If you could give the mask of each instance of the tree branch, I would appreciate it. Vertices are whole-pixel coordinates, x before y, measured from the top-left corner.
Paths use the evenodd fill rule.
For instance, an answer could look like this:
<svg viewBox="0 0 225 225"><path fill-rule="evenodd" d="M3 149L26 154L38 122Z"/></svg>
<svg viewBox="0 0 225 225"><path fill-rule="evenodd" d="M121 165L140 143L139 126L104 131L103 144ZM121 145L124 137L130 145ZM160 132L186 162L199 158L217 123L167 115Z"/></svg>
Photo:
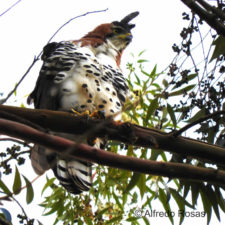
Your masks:
<svg viewBox="0 0 225 225"><path fill-rule="evenodd" d="M196 125L207 120L211 118L213 118L219 115L224 114L225 116L225 110L220 110L222 111L218 111L214 113L201 118L200 118L192 123L188 124L179 130L173 132L173 136L176 137L180 135L187 130Z"/></svg>
<svg viewBox="0 0 225 225"><path fill-rule="evenodd" d="M222 186L225 184L225 172L221 170L217 170L208 168L196 167L190 165L178 163L164 162L158 162L150 160L146 160L133 157L125 156L116 154L111 152L107 152L101 149L97 149L93 147L83 144L77 144L67 139L60 137L44 133L35 129L19 123L3 119L0 119L0 127L1 133L30 142L37 144L50 149L66 157L73 158L116 168L128 170L136 172L173 178L186 179L199 182L203 182L204 181L215 184L218 184Z"/></svg>
<svg viewBox="0 0 225 225"><path fill-rule="evenodd" d="M17 118L23 118L23 120L17 119L13 120L31 126L35 123L35 127L41 127L45 130L50 130L54 132L60 132L80 135L84 134L91 137L103 137L107 136L108 140L113 140L136 146L158 149L190 157L199 159L205 162L209 162L224 166L225 158L225 150L223 147L201 142L196 140L183 137L174 137L173 133L167 133L154 129L146 128L130 123L116 123L110 120L95 119L84 117L79 117L72 113L46 110L22 108L10 106L0 105L0 117L6 119L12 120L11 115L8 119L7 115L15 114Z"/></svg>
<svg viewBox="0 0 225 225"><path fill-rule="evenodd" d="M221 35L225 36L225 27L223 23L218 20L218 18L220 15L216 13L215 12L214 14L215 10L210 9L211 12L209 12L207 11L209 4L206 8L206 10L199 5L196 1L192 0L180 0L187 6L203 20L211 27L216 30L218 34L223 34ZM203 0L199 1L199 0L197 1L204 7L206 6L205 2ZM223 17L221 18L223 21L224 14Z"/></svg>

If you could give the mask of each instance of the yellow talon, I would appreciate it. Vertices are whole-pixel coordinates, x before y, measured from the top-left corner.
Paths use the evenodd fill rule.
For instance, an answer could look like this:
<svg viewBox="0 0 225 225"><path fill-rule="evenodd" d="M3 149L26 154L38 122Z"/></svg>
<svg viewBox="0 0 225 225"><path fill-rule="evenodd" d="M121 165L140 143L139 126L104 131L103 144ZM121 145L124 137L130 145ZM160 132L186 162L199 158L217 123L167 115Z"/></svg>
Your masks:
<svg viewBox="0 0 225 225"><path fill-rule="evenodd" d="M90 113L88 110L85 110L85 111L81 113L72 108L71 111L72 109L72 113L73 112L78 116L83 116L88 115L89 117Z"/></svg>
<svg viewBox="0 0 225 225"><path fill-rule="evenodd" d="M99 111L97 110L93 110L95 111L91 112L88 110L86 110L82 112L81 113L72 108L71 111L72 109L72 113L73 112L78 116L89 116L91 118L99 118Z"/></svg>

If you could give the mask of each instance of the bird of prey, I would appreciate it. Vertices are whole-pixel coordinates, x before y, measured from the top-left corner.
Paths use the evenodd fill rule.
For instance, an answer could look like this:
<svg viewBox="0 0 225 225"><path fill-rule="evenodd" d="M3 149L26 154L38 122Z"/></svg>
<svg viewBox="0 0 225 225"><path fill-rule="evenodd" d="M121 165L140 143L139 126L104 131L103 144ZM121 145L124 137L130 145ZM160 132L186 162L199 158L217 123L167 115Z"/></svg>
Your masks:
<svg viewBox="0 0 225 225"><path fill-rule="evenodd" d="M79 113L100 111L104 112L104 116L113 118L122 112L124 104L129 95L129 89L125 79L121 71L120 66L121 57L124 50L131 41L132 37L131 30L136 26L129 22L138 15L138 12L133 12L120 21L116 21L99 25L93 30L78 40L64 41L57 43L55 42L47 44L44 48L42 57L43 63L35 88L28 98L28 103L33 102L36 109L46 109L60 111L69 111L73 110ZM36 173L42 174L49 169L53 169L55 175L63 186L71 193L77 194L90 189L92 182L92 167L91 163L64 157L60 155L54 154L51 151L40 146L35 145L31 152L31 163ZM77 136L64 134L56 134L75 141L81 138ZM92 143L96 147L100 147L101 140L99 139ZM82 140L83 143L87 143L87 140Z"/></svg>

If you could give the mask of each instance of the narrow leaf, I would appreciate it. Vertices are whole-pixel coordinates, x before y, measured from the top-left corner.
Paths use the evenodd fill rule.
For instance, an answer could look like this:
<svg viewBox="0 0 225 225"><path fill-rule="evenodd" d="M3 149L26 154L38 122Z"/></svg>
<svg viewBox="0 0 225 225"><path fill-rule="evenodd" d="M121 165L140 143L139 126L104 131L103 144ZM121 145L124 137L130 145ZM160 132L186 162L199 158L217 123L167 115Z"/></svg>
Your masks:
<svg viewBox="0 0 225 225"><path fill-rule="evenodd" d="M196 113L193 117L186 121L184 122L190 123L194 122L199 119L205 116L205 108L202 108L201 110Z"/></svg>
<svg viewBox="0 0 225 225"><path fill-rule="evenodd" d="M154 78L156 74L157 66L156 64L150 74L151 75L149 76Z"/></svg>
<svg viewBox="0 0 225 225"><path fill-rule="evenodd" d="M150 223L147 217L142 217L142 218L146 225L150 225Z"/></svg>
<svg viewBox="0 0 225 225"><path fill-rule="evenodd" d="M145 174L141 174L140 177L140 178L137 185L140 191L141 198L143 198L144 195L146 191L146 175Z"/></svg>
<svg viewBox="0 0 225 225"><path fill-rule="evenodd" d="M217 200L218 203L222 211L225 212L225 200L222 194L221 193L220 189L217 187L215 187L215 192Z"/></svg>
<svg viewBox="0 0 225 225"><path fill-rule="evenodd" d="M162 82L165 88L166 87L167 89L168 85L169 85L167 80L165 79L164 78Z"/></svg>
<svg viewBox="0 0 225 225"><path fill-rule="evenodd" d="M148 108L147 113L145 120L146 127L149 123L149 121L153 113L154 113L158 106L158 98L156 98L152 100Z"/></svg>
<svg viewBox="0 0 225 225"><path fill-rule="evenodd" d="M200 193L202 200L202 202L204 210L207 214L207 225L209 225L211 219L212 211L211 204L208 198L208 196L204 189L205 188L201 189L200 188Z"/></svg>
<svg viewBox="0 0 225 225"><path fill-rule="evenodd" d="M47 181L42 190L41 195L43 194L47 187L51 186L55 180L55 178L48 179L47 177Z"/></svg>
<svg viewBox="0 0 225 225"><path fill-rule="evenodd" d="M143 50L138 54L138 58L139 57L147 50Z"/></svg>
<svg viewBox="0 0 225 225"><path fill-rule="evenodd" d="M220 221L220 215L218 205L217 199L214 191L210 185L207 185L205 189L206 189L207 197L208 195L209 200L211 203L213 207L213 209L219 221Z"/></svg>
<svg viewBox="0 0 225 225"><path fill-rule="evenodd" d="M176 119L175 114L172 107L168 104L167 105L167 110L173 123L174 128L176 128L177 123Z"/></svg>
<svg viewBox="0 0 225 225"><path fill-rule="evenodd" d="M141 176L141 174L139 173L133 173L133 175L128 185L127 186L126 191L125 189L125 193L127 193L135 187L139 180Z"/></svg>
<svg viewBox="0 0 225 225"><path fill-rule="evenodd" d="M210 60L211 63L214 59L215 59L219 57L220 55L224 55L225 53L225 37L222 35L220 35L213 43L214 46L215 44L215 48L212 56Z"/></svg>
<svg viewBox="0 0 225 225"><path fill-rule="evenodd" d="M168 218L169 218L172 224L174 224L173 216L172 215L170 206L168 202L167 196L163 190L164 189L159 188L159 195L158 197L163 206L165 210L168 214Z"/></svg>
<svg viewBox="0 0 225 225"><path fill-rule="evenodd" d="M196 73L194 74L192 74L188 75L187 80L190 81L194 79L194 78L198 76L198 74Z"/></svg>
<svg viewBox="0 0 225 225"><path fill-rule="evenodd" d="M4 183L1 179L0 182L0 187L4 193L10 196L12 195L11 191L9 189Z"/></svg>
<svg viewBox="0 0 225 225"><path fill-rule="evenodd" d="M137 63L144 63L149 61L144 59L139 59L138 61L137 59Z"/></svg>
<svg viewBox="0 0 225 225"><path fill-rule="evenodd" d="M120 202L116 194L114 192L112 193L115 200L120 209L123 210L123 207Z"/></svg>
<svg viewBox="0 0 225 225"><path fill-rule="evenodd" d="M192 205L195 206L196 205L199 194L200 185L196 183L191 183L192 197Z"/></svg>
<svg viewBox="0 0 225 225"><path fill-rule="evenodd" d="M196 85L194 84L192 85L187 86L184 88L180 89L180 90L169 93L170 98L171 96L175 96L182 95L193 89Z"/></svg>
<svg viewBox="0 0 225 225"><path fill-rule="evenodd" d="M13 185L13 193L15 194L19 194L21 190L21 181L20 174L17 167L15 169L15 173Z"/></svg>
<svg viewBox="0 0 225 225"><path fill-rule="evenodd" d="M24 176L22 177L24 178L26 185L26 191L27 189L26 194L26 200L27 204L31 203L34 197L34 194L32 185L30 181Z"/></svg>

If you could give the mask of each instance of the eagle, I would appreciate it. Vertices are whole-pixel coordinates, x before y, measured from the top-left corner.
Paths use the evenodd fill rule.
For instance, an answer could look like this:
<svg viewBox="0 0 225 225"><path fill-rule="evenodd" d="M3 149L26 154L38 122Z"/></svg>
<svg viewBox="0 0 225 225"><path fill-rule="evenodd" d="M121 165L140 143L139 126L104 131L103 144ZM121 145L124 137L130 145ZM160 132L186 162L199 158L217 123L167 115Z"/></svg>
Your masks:
<svg viewBox="0 0 225 225"><path fill-rule="evenodd" d="M128 85L120 67L121 57L125 49L131 41L133 37L130 31L136 26L130 23L140 12L133 12L125 17L120 21L116 21L99 25L93 30L78 40L63 41L58 43L54 42L48 44L44 47L42 57L43 63L34 89L28 98L28 104L34 103L34 107L38 109L45 109L58 111L75 112L81 114L87 112L91 114L95 112L103 112L105 118L109 117L114 119L122 113L124 104L127 99L130 95ZM37 174L42 174L47 170L51 168L62 186L69 192L75 194L79 194L90 189L92 184L92 164L84 161L67 158L52 152L52 151L41 146L35 145L31 151L31 164ZM91 143L83 136L60 133L55 134L72 140L90 144L97 148L104 147L104 140L97 139Z"/></svg>

